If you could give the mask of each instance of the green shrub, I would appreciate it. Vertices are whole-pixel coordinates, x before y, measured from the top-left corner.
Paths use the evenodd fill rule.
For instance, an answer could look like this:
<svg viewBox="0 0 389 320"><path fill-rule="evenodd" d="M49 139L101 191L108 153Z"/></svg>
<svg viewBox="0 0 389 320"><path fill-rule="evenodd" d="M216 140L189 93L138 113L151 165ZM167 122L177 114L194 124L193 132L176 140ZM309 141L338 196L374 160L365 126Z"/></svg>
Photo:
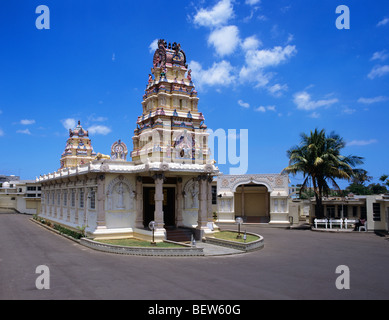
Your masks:
<svg viewBox="0 0 389 320"><path fill-rule="evenodd" d="M69 229L58 224L54 224L54 229L60 232L60 233L68 235L76 239L79 239L83 237L83 234L79 232L72 230Z"/></svg>

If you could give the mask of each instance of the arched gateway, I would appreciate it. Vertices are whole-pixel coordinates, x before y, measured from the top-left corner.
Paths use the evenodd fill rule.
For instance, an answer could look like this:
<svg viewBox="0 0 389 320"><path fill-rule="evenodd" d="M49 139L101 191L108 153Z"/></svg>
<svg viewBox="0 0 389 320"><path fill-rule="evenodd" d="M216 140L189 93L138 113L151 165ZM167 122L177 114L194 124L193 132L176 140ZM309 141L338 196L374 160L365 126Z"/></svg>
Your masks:
<svg viewBox="0 0 389 320"><path fill-rule="evenodd" d="M288 215L289 215L288 202L288 187L289 179L287 175L279 174L248 174L244 175L220 175L217 181L218 199L218 216L221 221L234 221L237 216L243 217L246 222L254 222L274 224L289 224Z"/></svg>

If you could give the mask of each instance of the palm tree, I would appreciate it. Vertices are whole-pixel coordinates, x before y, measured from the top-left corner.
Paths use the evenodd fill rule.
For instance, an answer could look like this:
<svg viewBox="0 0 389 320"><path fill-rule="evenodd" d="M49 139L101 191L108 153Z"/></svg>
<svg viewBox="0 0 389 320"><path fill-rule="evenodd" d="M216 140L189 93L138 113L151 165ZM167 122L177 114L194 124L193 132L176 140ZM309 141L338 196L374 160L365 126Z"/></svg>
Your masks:
<svg viewBox="0 0 389 320"><path fill-rule="evenodd" d="M339 191L340 189L335 179L343 179L350 180L359 169L353 169L356 165L363 164L363 158L351 155L349 156L344 156L340 154L340 150L345 147L345 142L341 137L333 132L326 136L324 128L321 131L316 130L308 135L301 133L301 141L299 145L293 147L286 152L290 160L289 165L282 171L295 175L302 172L304 179L300 193L312 183L316 202L316 217L321 218L324 216L322 200L323 196L328 194L330 190L330 184Z"/></svg>
<svg viewBox="0 0 389 320"><path fill-rule="evenodd" d="M352 177L352 183L357 185L364 186L364 185L366 182L370 182L373 178L372 176L369 176L367 171L363 169L354 169L354 177Z"/></svg>

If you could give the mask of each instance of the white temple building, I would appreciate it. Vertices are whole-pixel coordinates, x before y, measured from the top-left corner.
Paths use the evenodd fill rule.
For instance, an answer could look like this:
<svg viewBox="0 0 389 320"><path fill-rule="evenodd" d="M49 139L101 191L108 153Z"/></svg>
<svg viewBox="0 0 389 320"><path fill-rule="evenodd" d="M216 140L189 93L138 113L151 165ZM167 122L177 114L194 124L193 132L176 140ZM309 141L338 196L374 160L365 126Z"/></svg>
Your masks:
<svg viewBox="0 0 389 320"><path fill-rule="evenodd" d="M187 66L185 53L177 43L169 44L163 40L159 40L142 103L142 113L138 118L132 139L133 148L130 154L131 160L127 161L127 145L120 140L112 144L110 156L95 153L88 135L79 122L76 128L69 130L69 137L60 161L60 169L56 172L40 176L37 180L42 187L41 217L73 229L84 228L88 236L95 238L132 237L150 239L151 235L148 225L150 221L156 221L155 239L160 241L167 238L168 229L184 227L193 229L199 239L205 234L210 235L218 229L214 221L215 199L217 195L217 214L219 222L233 222L236 216L243 216L245 220L275 224L288 224L288 176L279 174L230 176L221 174L209 152L207 127L203 113L199 111L197 93ZM217 192L212 188L217 175Z"/></svg>

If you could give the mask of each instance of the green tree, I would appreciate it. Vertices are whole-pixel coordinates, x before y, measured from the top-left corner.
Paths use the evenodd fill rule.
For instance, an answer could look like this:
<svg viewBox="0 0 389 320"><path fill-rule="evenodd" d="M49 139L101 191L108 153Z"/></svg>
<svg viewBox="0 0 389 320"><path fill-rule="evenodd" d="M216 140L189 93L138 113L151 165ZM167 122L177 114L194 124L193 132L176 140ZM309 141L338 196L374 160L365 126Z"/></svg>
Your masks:
<svg viewBox="0 0 389 320"><path fill-rule="evenodd" d="M363 164L363 158L351 155L347 156L343 156L340 152L345 146L344 140L338 135L332 132L327 136L324 129L320 130L316 129L308 135L304 133L300 134L301 141L299 145L293 147L286 152L289 159L289 166L284 169L284 172L295 175L299 173L303 173L304 181L300 190L300 193L312 184L316 202L316 215L319 219L324 216L324 207L322 203L323 196L328 195L331 185L338 190L340 189L335 179L345 179L350 181L355 175L353 168L357 165Z"/></svg>
<svg viewBox="0 0 389 320"><path fill-rule="evenodd" d="M373 178L372 176L369 176L367 171L363 169L354 169L354 175L351 179L353 184L355 184L364 186L366 182L370 182Z"/></svg>
<svg viewBox="0 0 389 320"><path fill-rule="evenodd" d="M385 186L378 183L373 183L368 186L371 193L372 194L378 195L379 194L383 194L387 193L387 188Z"/></svg>
<svg viewBox="0 0 389 320"><path fill-rule="evenodd" d="M385 186L389 187L389 175L384 174L384 175L381 176L379 180L382 181Z"/></svg>
<svg viewBox="0 0 389 320"><path fill-rule="evenodd" d="M352 183L346 188L346 192L358 195L371 195L372 193L371 189L368 187L362 184Z"/></svg>
<svg viewBox="0 0 389 320"><path fill-rule="evenodd" d="M367 171L363 169L354 169L354 175L351 180L353 182L346 188L346 192L355 194L360 195L370 195L373 193L372 192L368 186L364 186L366 182L370 182L373 178L372 176L369 176Z"/></svg>

